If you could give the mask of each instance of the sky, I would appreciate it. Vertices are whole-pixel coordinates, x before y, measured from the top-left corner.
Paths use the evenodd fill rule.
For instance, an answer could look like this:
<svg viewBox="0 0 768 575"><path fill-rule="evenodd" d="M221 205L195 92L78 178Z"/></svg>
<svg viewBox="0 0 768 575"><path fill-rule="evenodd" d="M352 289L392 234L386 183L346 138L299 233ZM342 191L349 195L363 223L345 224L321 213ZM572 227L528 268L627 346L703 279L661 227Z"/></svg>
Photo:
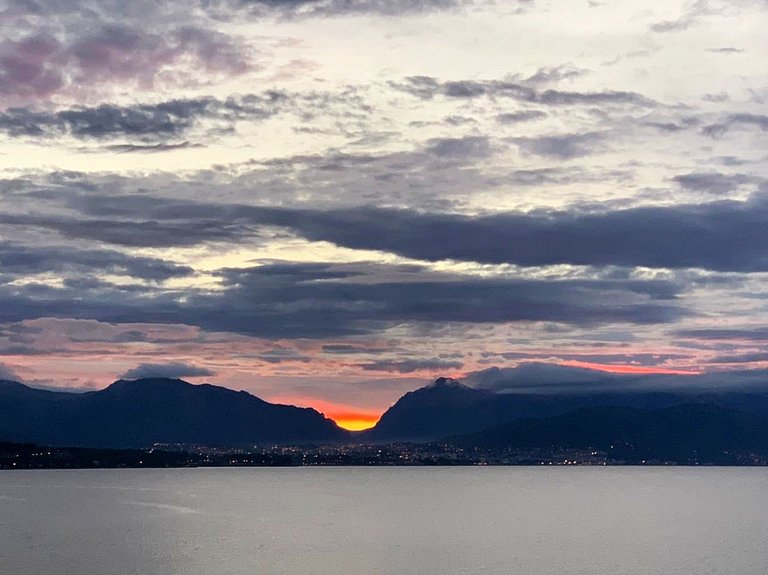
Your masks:
<svg viewBox="0 0 768 575"><path fill-rule="evenodd" d="M582 382L584 371L613 386L631 380L720 385L761 379L768 368L768 39L766 0L627 1L353 0L0 0L0 376L42 387L99 390L120 377L167 376L247 390L267 400L315 407L349 428L368 426L402 394L443 375L495 389Z"/></svg>

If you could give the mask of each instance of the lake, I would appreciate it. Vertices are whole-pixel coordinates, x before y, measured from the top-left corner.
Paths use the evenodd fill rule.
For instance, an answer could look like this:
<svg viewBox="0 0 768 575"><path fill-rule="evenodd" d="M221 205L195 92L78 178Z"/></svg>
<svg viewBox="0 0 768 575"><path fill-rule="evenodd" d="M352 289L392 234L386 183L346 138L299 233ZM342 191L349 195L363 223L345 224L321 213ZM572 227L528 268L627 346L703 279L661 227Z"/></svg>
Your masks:
<svg viewBox="0 0 768 575"><path fill-rule="evenodd" d="M676 468L591 467L343 468L32 471L0 472L0 572L4 575L156 575L381 574L392 575L509 574L766 575L768 568L768 468Z"/></svg>

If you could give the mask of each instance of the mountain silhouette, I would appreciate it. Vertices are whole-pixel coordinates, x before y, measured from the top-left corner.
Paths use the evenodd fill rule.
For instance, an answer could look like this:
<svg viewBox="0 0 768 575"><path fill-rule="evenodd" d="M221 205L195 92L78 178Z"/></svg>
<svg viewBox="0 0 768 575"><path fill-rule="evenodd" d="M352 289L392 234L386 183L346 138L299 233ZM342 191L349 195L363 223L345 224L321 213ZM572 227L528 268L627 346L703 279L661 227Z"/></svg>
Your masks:
<svg viewBox="0 0 768 575"><path fill-rule="evenodd" d="M146 447L158 443L180 443L219 446L301 443L329 443L347 440L350 434L313 409L268 403L248 393L207 384L195 385L177 379L147 378L129 381L121 379L103 390L83 393L68 393L35 389L16 382L0 381L0 439L7 441L28 442L56 446L119 447Z"/></svg>
<svg viewBox="0 0 768 575"><path fill-rule="evenodd" d="M679 462L694 461L710 463L734 463L734 453L768 455L768 418L757 414L740 412L715 405L701 404L683 404L658 410L648 410L620 407L597 407L583 408L553 417L517 420L473 434L449 438L444 441L463 447L493 449L535 449L554 450L561 449L600 450L610 453L613 458L634 462L652 459L659 459Z"/></svg>
<svg viewBox="0 0 768 575"><path fill-rule="evenodd" d="M384 413L375 427L360 435L364 440L376 443L403 442L407 441L428 442L451 436L469 434L518 419L552 417L582 408L608 407L656 410L688 403L703 404L768 416L768 393L733 391L692 391L688 393L676 393L660 391L610 391L575 393L499 393L494 391L469 387L449 378L438 378L434 383L406 394Z"/></svg>

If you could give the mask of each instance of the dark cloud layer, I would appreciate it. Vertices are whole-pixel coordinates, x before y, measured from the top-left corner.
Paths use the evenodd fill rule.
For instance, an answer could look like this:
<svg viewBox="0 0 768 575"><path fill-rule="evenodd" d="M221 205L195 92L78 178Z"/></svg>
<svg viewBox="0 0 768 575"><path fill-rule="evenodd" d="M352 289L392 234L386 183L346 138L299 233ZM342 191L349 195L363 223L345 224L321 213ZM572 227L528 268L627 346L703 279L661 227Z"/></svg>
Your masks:
<svg viewBox="0 0 768 575"><path fill-rule="evenodd" d="M127 379L131 380L145 378L168 378L177 379L187 377L193 377L214 376L216 373L208 369L181 362L168 362L160 364L142 363L119 376L122 379Z"/></svg>
<svg viewBox="0 0 768 575"><path fill-rule="evenodd" d="M679 337L710 340L736 340L759 341L768 341L768 327L756 327L754 328L719 328L697 329L678 330L673 334Z"/></svg>
<svg viewBox="0 0 768 575"><path fill-rule="evenodd" d="M36 285L0 289L0 323L45 317L66 317L116 323L179 323L197 326L207 330L239 333L267 337L317 338L372 333L383 327L420 322L427 324L454 323L484 324L529 321L548 321L584 325L618 322L645 324L674 321L686 313L676 302L679 286L664 281L574 280L548 281L459 278L455 279L438 274L414 271L411 281L385 281L386 274L403 272L384 266L335 266L328 264L272 264L254 268L224 271L222 290L210 292L176 292L134 287L130 289L101 284L56 287Z"/></svg>
<svg viewBox="0 0 768 575"><path fill-rule="evenodd" d="M16 277L53 272L79 274L80 281L85 279L84 274L102 274L125 275L152 281L159 281L192 275L194 271L190 268L155 258L128 255L111 250L88 250L47 246L36 247L0 241L0 284L4 276Z"/></svg>
<svg viewBox="0 0 768 575"><path fill-rule="evenodd" d="M254 210L254 217L262 222L285 226L310 239L330 241L345 247L388 251L414 258L434 261L448 259L493 263L511 263L527 266L562 264L664 268L699 268L722 271L756 272L768 270L768 235L763 232L768 216L768 202L763 196L755 196L747 202L723 201L697 205L681 205L669 207L642 207L599 213L558 212L510 213L477 217L367 208L319 212L304 210Z"/></svg>
<svg viewBox="0 0 768 575"><path fill-rule="evenodd" d="M621 374L604 372L583 368L536 362L525 362L511 368L501 368L495 367L468 374L462 381L474 387L506 392L555 393L645 391L662 391L699 393L711 390L740 388L747 389L762 388L768 378L768 370L763 369L749 370L732 370L725 372L717 372L685 375L679 374Z"/></svg>
<svg viewBox="0 0 768 575"><path fill-rule="evenodd" d="M328 210L205 204L144 196L139 210L130 197L84 197L80 208L99 219L28 216L4 216L0 224L50 228L66 236L125 245L156 247L199 244L210 241L239 241L257 236L263 226L282 227L310 240L327 241L347 248L385 251L427 261L454 260L496 264L507 263L529 266L564 264L603 266L669 268L699 268L720 271L753 272L768 271L768 234L763 233L768 216L768 200L761 194L754 194L749 200L643 207L601 212L557 211L470 216L368 207ZM710 185L707 180L693 179L694 185Z"/></svg>

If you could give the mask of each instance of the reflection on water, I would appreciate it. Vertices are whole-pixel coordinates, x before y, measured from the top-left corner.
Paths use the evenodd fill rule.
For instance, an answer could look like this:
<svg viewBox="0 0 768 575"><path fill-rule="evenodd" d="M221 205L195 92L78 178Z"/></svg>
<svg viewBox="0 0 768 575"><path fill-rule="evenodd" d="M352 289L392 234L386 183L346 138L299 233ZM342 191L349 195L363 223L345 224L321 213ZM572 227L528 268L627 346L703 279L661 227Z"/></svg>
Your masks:
<svg viewBox="0 0 768 575"><path fill-rule="evenodd" d="M716 574L763 575L768 572L768 470L743 468L547 468L324 468L43 471L0 473L0 572L4 575L119 575L392 574L598 574Z"/></svg>

